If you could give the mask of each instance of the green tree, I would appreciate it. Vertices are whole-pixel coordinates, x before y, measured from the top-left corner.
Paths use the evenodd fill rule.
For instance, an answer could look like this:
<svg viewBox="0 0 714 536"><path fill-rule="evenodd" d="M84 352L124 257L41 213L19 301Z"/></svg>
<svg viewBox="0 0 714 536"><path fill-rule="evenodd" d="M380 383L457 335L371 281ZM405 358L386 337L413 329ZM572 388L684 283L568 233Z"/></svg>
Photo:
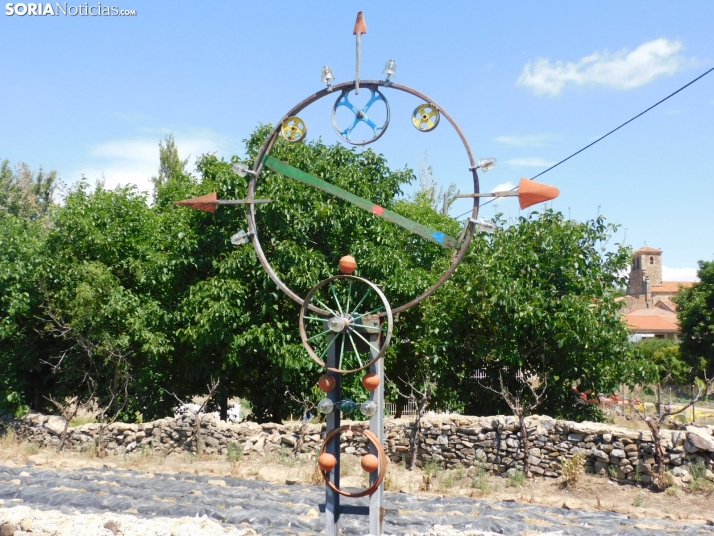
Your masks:
<svg viewBox="0 0 714 536"><path fill-rule="evenodd" d="M186 169L189 159L181 160L179 156L177 147L174 139L173 134L168 134L164 141L159 141L159 167L158 176L152 178L155 188L159 188L172 178L186 174Z"/></svg>
<svg viewBox="0 0 714 536"><path fill-rule="evenodd" d="M658 378L660 383L681 384L687 384L691 379L691 367L682 359L679 343L673 340L665 339L650 338L642 340L634 346L641 353L644 360L653 364L658 369Z"/></svg>
<svg viewBox="0 0 714 536"><path fill-rule="evenodd" d="M601 218L583 223L567 220L561 214L548 210L520 218L516 224L479 237L461 268L438 296L425 308L426 336L417 347L442 378L442 387L437 397L437 403L472 414L488 414L511 411L501 396L477 385L489 382L492 389L505 390L524 407L532 407L540 391L528 387L547 385L547 391L538 410L561 418L597 417L596 407L577 403L573 388L594 394L613 392L620 382L633 383L652 376L652 368L631 351L627 329L621 321L614 291L629 260L629 250L621 245L609 251L604 247L616 229Z"/></svg>
<svg viewBox="0 0 714 536"><path fill-rule="evenodd" d="M17 166L14 172L8 160L3 160L0 164L0 212L34 220L46 215L53 204L53 196L57 186L57 171L46 173L41 167L36 176L27 165L21 162Z"/></svg>
<svg viewBox="0 0 714 536"><path fill-rule="evenodd" d="M714 261L700 261L697 275L700 281L688 288L682 288L673 300L678 306L677 314L680 327L681 344L680 348L683 359L693 368L695 375L704 374L709 378L714 377Z"/></svg>

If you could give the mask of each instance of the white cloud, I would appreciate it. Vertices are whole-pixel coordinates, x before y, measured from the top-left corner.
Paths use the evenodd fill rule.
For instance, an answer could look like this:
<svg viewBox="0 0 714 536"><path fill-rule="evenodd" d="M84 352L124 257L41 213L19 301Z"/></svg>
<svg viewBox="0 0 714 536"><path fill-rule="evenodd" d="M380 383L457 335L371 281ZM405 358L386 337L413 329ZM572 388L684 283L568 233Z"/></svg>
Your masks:
<svg viewBox="0 0 714 536"><path fill-rule="evenodd" d="M493 188L492 192L511 191L517 186L510 182L506 182L497 185Z"/></svg>
<svg viewBox="0 0 714 536"><path fill-rule="evenodd" d="M662 279L665 281L700 281L697 277L697 268L672 268L662 265Z"/></svg>
<svg viewBox="0 0 714 536"><path fill-rule="evenodd" d="M504 163L511 166L532 167L547 167L553 165L555 162L548 161L540 157L524 157L522 158L516 158L508 160Z"/></svg>
<svg viewBox="0 0 714 536"><path fill-rule="evenodd" d="M539 147L546 146L551 136L543 134L544 135L518 136L499 136L495 138L495 141L508 145L523 147L524 146L530 146Z"/></svg>
<svg viewBox="0 0 714 536"><path fill-rule="evenodd" d="M680 54L684 47L680 41L671 41L664 38L661 38L644 43L631 52L626 49L613 53L607 51L597 52L582 58L578 63L558 61L552 62L548 59L541 58L527 63L517 83L530 88L537 94L545 94L557 95L568 85L600 85L620 89L632 89L649 83L661 76L669 76L684 68L693 61Z"/></svg>
<svg viewBox="0 0 714 536"><path fill-rule="evenodd" d="M170 129L151 129L141 136L129 139L121 139L102 142L88 148L87 164L71 172L68 177L71 181L83 175L91 182L102 177L107 188L114 188L120 185L134 184L142 191L152 192L153 188L151 177L157 175L159 164L159 142L164 140L165 136L172 132ZM188 171L195 172L194 164L197 157L205 153L214 153L227 157L235 153L238 147L229 137L203 128L183 131L173 130L175 142L181 159L189 158Z"/></svg>

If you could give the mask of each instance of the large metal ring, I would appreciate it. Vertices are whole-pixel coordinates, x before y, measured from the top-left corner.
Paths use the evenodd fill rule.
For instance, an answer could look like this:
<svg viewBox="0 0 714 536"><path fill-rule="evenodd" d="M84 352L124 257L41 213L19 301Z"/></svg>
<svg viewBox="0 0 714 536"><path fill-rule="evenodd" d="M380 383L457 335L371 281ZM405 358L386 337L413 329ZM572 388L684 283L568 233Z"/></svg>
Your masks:
<svg viewBox="0 0 714 536"><path fill-rule="evenodd" d="M385 296L379 288L368 280L353 275L337 275L321 282L309 292L301 308L299 322L301 340L311 358L319 364L331 371L342 374L351 373L366 369L384 355L392 337L393 317L391 308ZM334 344L337 355L337 367L328 367L323 359ZM368 340L371 334L378 334L378 341L376 346ZM315 311L326 312L321 316L315 316ZM343 369L343 364L354 364Z"/></svg>
<svg viewBox="0 0 714 536"><path fill-rule="evenodd" d="M388 127L390 119L390 109L388 101L380 91L373 87L368 87L371 93L371 97L367 103L361 109L357 109L349 100L349 94L354 90L344 89L333 106L332 117L333 128L340 138L353 145L363 146L374 142L382 136ZM386 119L382 125L377 125L369 118L368 113L371 106L378 101L383 101L386 107ZM372 129L373 137L367 140L359 142L351 139L352 131L361 121ZM351 111L354 115L354 119L351 125L342 130L338 127L337 122L336 113L339 107L345 107Z"/></svg>
<svg viewBox="0 0 714 536"><path fill-rule="evenodd" d="M267 137L254 159L253 173L248 186L247 199L254 199L259 179L264 166L263 158L270 153L280 134L280 127L286 118L297 115L308 106L325 97L333 97L335 91L347 91L355 88L355 82L351 81L334 85L311 95L296 105L280 120ZM417 297L393 309L395 314L413 307L430 296L445 283L457 268L467 252L476 230L476 222L479 210L479 198L474 196L471 216L463 232L459 247L454 251L450 265L437 281ZM461 140L466 153L468 167L472 175L474 193L480 192L477 164L464 133L450 115L430 97L408 86L381 80L360 81L360 87L373 89L382 87L410 94L420 99L424 102L433 104L439 109L440 113L453 127ZM253 233L253 243L257 257L273 282L289 297L302 306L305 300L284 283L270 264L262 248L256 223L256 210L254 204L248 204L247 209L248 230ZM325 310L316 309L311 306L309 310L323 314L327 314Z"/></svg>
<svg viewBox="0 0 714 536"><path fill-rule="evenodd" d="M320 455L324 453L329 442L336 436L348 430L364 435L375 447L378 453L377 455L380 463L378 475L374 483L364 490L359 492L350 492L339 489L330 480L328 471L320 470L327 485L335 492L346 497L357 498L373 494L377 489L384 479L386 475L387 462L386 461L386 455L383 448L375 434L371 431L362 427L353 425L347 425L335 429L327 434L320 451Z"/></svg>

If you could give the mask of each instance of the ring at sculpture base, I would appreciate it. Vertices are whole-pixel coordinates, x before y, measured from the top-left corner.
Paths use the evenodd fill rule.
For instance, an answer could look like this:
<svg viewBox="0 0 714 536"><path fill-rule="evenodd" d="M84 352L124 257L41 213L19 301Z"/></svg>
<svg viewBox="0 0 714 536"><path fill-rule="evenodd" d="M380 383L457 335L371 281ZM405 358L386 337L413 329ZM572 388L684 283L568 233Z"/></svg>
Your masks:
<svg viewBox="0 0 714 536"><path fill-rule="evenodd" d="M344 491L338 488L330 481L329 472L320 470L327 485L335 492L346 497L357 498L373 494L381 484L386 474L386 455L383 448L375 434L371 431L362 427L353 425L345 425L331 431L326 437L320 451L320 456L324 453L329 441L340 434L349 430L355 433L360 433L366 437L376 448L379 461L379 470L378 475L373 484L364 490L359 492L352 492Z"/></svg>

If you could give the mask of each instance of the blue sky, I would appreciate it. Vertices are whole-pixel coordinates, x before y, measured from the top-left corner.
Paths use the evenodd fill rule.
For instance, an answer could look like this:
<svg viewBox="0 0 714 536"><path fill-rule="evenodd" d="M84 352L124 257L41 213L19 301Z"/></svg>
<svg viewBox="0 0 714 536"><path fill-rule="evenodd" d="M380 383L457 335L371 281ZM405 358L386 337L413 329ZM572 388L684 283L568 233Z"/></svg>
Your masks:
<svg viewBox="0 0 714 536"><path fill-rule="evenodd" d="M158 141L173 132L182 158L212 151L227 158L242 153L242 142L258 124L278 121L291 106L322 87L319 78L321 66L330 64L338 82L353 80L355 67L353 27L357 11L364 11L369 33L363 37L362 79L382 78L381 71L388 58L398 62L397 82L417 88L449 112L462 127L477 158L495 156L500 165L481 177L484 192L529 178L587 144L714 66L714 2L404 2L200 2L124 0L103 5L136 10L136 16L9 16L0 11L0 102L0 157L57 170L68 185L85 175L91 182L104 175L107 186L132 182L147 190L158 166ZM540 178L562 192L551 206L580 221L603 214L623 228L618 238L637 248L646 245L664 249L665 280L690 280L700 259L711 260L714 254L711 172L714 168L714 72L612 136ZM419 102L389 93L392 117L389 129L371 148L386 155L392 167L417 167L425 152L439 182L467 189L468 163L455 135L445 122L430 134L420 133L411 126L410 113ZM305 111L310 139L321 135L329 144L337 140L330 121L331 99ZM512 219L520 215L516 200L500 200L496 208ZM494 216L494 204L484 207L481 216ZM464 212L457 203L451 214Z"/></svg>

